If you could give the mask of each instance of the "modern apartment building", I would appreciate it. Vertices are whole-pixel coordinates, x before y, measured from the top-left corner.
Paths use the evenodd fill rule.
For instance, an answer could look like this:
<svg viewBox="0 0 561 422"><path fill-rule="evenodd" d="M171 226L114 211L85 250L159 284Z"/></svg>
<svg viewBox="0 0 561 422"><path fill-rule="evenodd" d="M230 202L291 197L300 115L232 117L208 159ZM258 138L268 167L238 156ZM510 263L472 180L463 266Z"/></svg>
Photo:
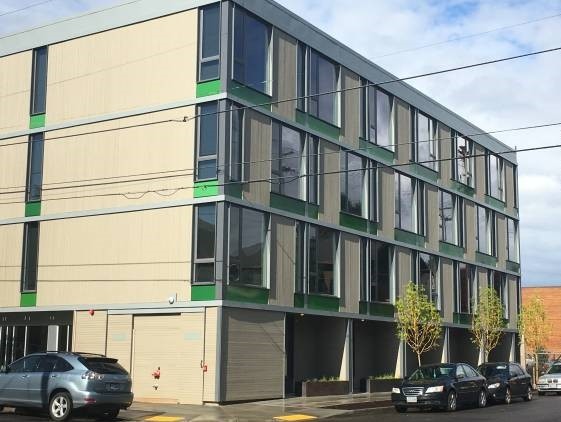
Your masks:
<svg viewBox="0 0 561 422"><path fill-rule="evenodd" d="M133 374L135 398L187 403L224 402L282 397L293 393L299 381L326 376L349 380L356 392L363 377L391 373L401 376L416 367L414 355L395 335L394 303L410 280L422 286L442 314L444 331L438 348L423 357L424 362L459 361L477 363L479 354L471 342L468 330L479 286L494 286L503 301L506 324L501 343L490 358L517 360L516 324L520 293L516 152L404 82L383 83L396 78L271 0L139 0L5 37L0 44L0 365L37 350L69 349L114 355ZM160 367L160 380L151 375Z"/></svg>

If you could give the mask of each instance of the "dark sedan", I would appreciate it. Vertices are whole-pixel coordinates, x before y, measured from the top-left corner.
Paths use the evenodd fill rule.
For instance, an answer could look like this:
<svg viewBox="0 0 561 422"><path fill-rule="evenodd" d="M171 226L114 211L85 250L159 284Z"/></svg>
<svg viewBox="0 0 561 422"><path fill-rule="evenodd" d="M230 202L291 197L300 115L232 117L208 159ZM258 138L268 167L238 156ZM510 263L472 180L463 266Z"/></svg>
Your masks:
<svg viewBox="0 0 561 422"><path fill-rule="evenodd" d="M498 363L487 363L479 366L478 370L487 380L489 394L489 398L495 401L502 401L507 404L510 404L513 398L522 398L526 401L532 400L532 383L530 375L525 372L517 363L511 363L500 362Z"/></svg>
<svg viewBox="0 0 561 422"><path fill-rule="evenodd" d="M485 407L487 403L487 388L486 379L468 364L462 363L452 363L450 364L437 364L421 366L409 377L404 379L400 387L393 387L391 396L392 402L397 412L404 412L409 408L419 408L442 409L449 411L455 411L459 404L476 404L480 407Z"/></svg>

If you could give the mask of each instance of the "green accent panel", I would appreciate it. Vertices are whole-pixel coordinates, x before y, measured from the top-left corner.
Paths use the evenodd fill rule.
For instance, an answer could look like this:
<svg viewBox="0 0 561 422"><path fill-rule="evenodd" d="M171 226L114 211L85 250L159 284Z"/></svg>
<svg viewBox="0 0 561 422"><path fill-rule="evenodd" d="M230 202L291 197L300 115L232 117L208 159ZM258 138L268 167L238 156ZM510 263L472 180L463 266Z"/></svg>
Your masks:
<svg viewBox="0 0 561 422"><path fill-rule="evenodd" d="M40 114L31 116L30 115L30 119L29 128L32 129L40 128L45 126L46 115L44 114Z"/></svg>
<svg viewBox="0 0 561 422"><path fill-rule="evenodd" d="M376 222L370 221L369 224L369 233L376 235L377 235L378 231L378 223Z"/></svg>
<svg viewBox="0 0 561 422"><path fill-rule="evenodd" d="M463 248L449 243L440 241L439 246L439 251L442 253L449 255L455 256L461 258L463 258L465 252Z"/></svg>
<svg viewBox="0 0 561 422"><path fill-rule="evenodd" d="M451 185L452 189L453 189L468 196L474 197L475 192L474 188L454 180L451 180Z"/></svg>
<svg viewBox="0 0 561 422"><path fill-rule="evenodd" d="M243 286L231 285L227 285L226 290L225 299L233 301L247 302L263 304L267 304L269 299L269 290L264 288L258 287Z"/></svg>
<svg viewBox="0 0 561 422"><path fill-rule="evenodd" d="M307 206L307 210L306 215L311 218L318 219L319 211L319 206L315 204L308 203Z"/></svg>
<svg viewBox="0 0 561 422"><path fill-rule="evenodd" d="M295 293L294 296L294 307L299 308L304 308L305 304L305 295L302 293Z"/></svg>
<svg viewBox="0 0 561 422"><path fill-rule="evenodd" d="M497 262L497 258L493 256L485 254L480 252L476 252L476 262L492 266L496 266Z"/></svg>
<svg viewBox="0 0 561 422"><path fill-rule="evenodd" d="M218 184L218 180L209 180L207 181L203 181L195 183L194 197L197 198L215 196L219 194Z"/></svg>
<svg viewBox="0 0 561 422"><path fill-rule="evenodd" d="M485 202L489 205L493 207L502 211L504 211L505 207L505 203L491 196L486 195L485 198Z"/></svg>
<svg viewBox="0 0 561 422"><path fill-rule="evenodd" d="M230 93L255 105L258 105L268 103L272 101L271 97L261 92L246 86L235 81L232 81L230 89ZM261 107L271 112L271 104L261 105Z"/></svg>
<svg viewBox="0 0 561 422"><path fill-rule="evenodd" d="M219 94L221 90L221 85L220 80L214 80L198 83L196 89L196 95L198 98L212 95Z"/></svg>
<svg viewBox="0 0 561 422"><path fill-rule="evenodd" d="M395 228L394 231L394 240L410 244L421 247L424 247L425 243L425 239L423 236L410 232Z"/></svg>
<svg viewBox="0 0 561 422"><path fill-rule="evenodd" d="M296 122L303 125L307 125L307 115L303 112L299 110L296 110Z"/></svg>
<svg viewBox="0 0 561 422"><path fill-rule="evenodd" d="M20 307L34 307L36 306L37 298L37 293L35 292L30 292L28 293L21 293L20 300Z"/></svg>
<svg viewBox="0 0 561 422"><path fill-rule="evenodd" d="M306 126L311 129L319 132L334 140L339 140L340 132L340 128L322 120L296 109L296 121L301 124Z"/></svg>
<svg viewBox="0 0 561 422"><path fill-rule="evenodd" d="M215 293L216 288L215 284L206 284L202 285L194 284L191 287L191 301L199 301L214 300L216 296Z"/></svg>
<svg viewBox="0 0 561 422"><path fill-rule="evenodd" d="M434 181L432 182L437 182L439 177L439 176L438 172L432 170L424 166L417 163L411 163L410 167L412 172L427 179Z"/></svg>
<svg viewBox="0 0 561 422"><path fill-rule="evenodd" d="M453 322L457 324L470 325L471 325L472 321L472 314L460 313L456 313L456 311L453 315Z"/></svg>
<svg viewBox="0 0 561 422"><path fill-rule="evenodd" d="M241 199L243 196L242 192L243 192L242 184L240 183L231 183L233 184L228 184L224 186L224 190L226 195L232 196Z"/></svg>
<svg viewBox="0 0 561 422"><path fill-rule="evenodd" d="M308 308L322 310L338 312L339 308L340 299L338 297L319 295L310 294L308 297L308 302L307 304Z"/></svg>
<svg viewBox="0 0 561 422"><path fill-rule="evenodd" d="M357 230L365 232L368 232L368 220L348 213L340 212L340 222L339 220L340 225Z"/></svg>
<svg viewBox="0 0 561 422"><path fill-rule="evenodd" d="M29 217L40 216L41 214L41 204L40 200L35 202L26 202L25 207L25 217Z"/></svg>
<svg viewBox="0 0 561 422"><path fill-rule="evenodd" d="M370 308L369 313L372 315L388 317L393 318L395 313L395 308L393 304L387 303L383 303L371 302L370 304Z"/></svg>
<svg viewBox="0 0 561 422"><path fill-rule="evenodd" d="M520 272L520 264L515 262L509 261L507 259L506 264L506 269L513 272Z"/></svg>
<svg viewBox="0 0 561 422"><path fill-rule="evenodd" d="M359 142L360 145L360 149L364 151L378 161L384 162L386 164L393 164L394 160L394 152L382 147L373 144L362 139L361 138Z"/></svg>
<svg viewBox="0 0 561 422"><path fill-rule="evenodd" d="M306 202L296 199L270 192L270 205L271 207L298 214L301 215L306 215Z"/></svg>
<svg viewBox="0 0 561 422"><path fill-rule="evenodd" d="M359 313L362 314L368 314L368 302L362 301L360 301L359 304Z"/></svg>

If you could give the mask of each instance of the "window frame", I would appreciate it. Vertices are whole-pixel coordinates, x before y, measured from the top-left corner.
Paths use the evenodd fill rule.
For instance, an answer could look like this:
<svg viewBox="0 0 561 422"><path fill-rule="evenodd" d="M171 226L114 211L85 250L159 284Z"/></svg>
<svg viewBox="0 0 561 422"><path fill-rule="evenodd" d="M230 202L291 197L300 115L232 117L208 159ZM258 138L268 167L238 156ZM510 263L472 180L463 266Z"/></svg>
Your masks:
<svg viewBox="0 0 561 422"><path fill-rule="evenodd" d="M320 139L316 136L308 134L305 136L306 148L306 198L309 203L319 205L320 185L321 174L320 173Z"/></svg>
<svg viewBox="0 0 561 422"><path fill-rule="evenodd" d="M393 118L394 114L394 95L373 86L368 80L361 78L361 85L363 87L360 91L360 137L366 141L393 152L394 150L394 138L393 134L394 126ZM388 144L383 144L379 143L380 125L381 117L379 111L380 106L379 94L383 94L388 98L389 112L387 124L388 126ZM372 120L375 121L373 125Z"/></svg>
<svg viewBox="0 0 561 422"><path fill-rule="evenodd" d="M497 247L496 249L497 242L496 239L496 213L490 209L476 204L476 231L477 251L484 254L492 256L496 256ZM480 214L482 209L485 213L485 225L484 229L487 249L482 251L481 244L481 229L480 225L481 221Z"/></svg>
<svg viewBox="0 0 561 422"><path fill-rule="evenodd" d="M26 188L25 197L26 202L32 202L41 201L42 197L43 174L44 160L44 132L29 134L28 141L28 150L26 184L27 184ZM40 182L38 186L32 185L34 175L39 175ZM33 166L36 161L35 160L37 153L40 157L39 162L39 169L34 169ZM36 195L33 193L34 189L38 189L38 194Z"/></svg>
<svg viewBox="0 0 561 422"><path fill-rule="evenodd" d="M307 183L305 175L307 175L306 144L305 134L298 129L294 128L279 121L273 120L272 125L271 164L271 192L291 198L304 201L306 198L306 193ZM298 136L299 142L299 152L297 156L292 155L288 157L283 154L283 142L288 142L284 135L284 130L292 131ZM283 174L283 161L297 159L298 161L297 175L294 176L294 180L286 179ZM298 186L298 194L295 196L287 192L287 187L291 182ZM274 170L278 173L277 180L275 180ZM276 145L277 151L274 150Z"/></svg>
<svg viewBox="0 0 561 422"><path fill-rule="evenodd" d="M486 191L487 195L504 202L505 200L505 172L504 159L498 155L488 150L486 152ZM492 160L496 160L496 173L495 175L497 184L496 189L493 185L493 180L492 173L494 173L492 166Z"/></svg>
<svg viewBox="0 0 561 422"><path fill-rule="evenodd" d="M414 162L436 172L439 172L440 166L438 161L440 154L439 147L438 130L439 122L427 114L416 108L411 108L412 118L412 130L414 141L411 146L411 156ZM419 139L419 114L426 118L429 125L429 139L421 141ZM419 145L421 142L428 143L428 155L427 159L421 158Z"/></svg>
<svg viewBox="0 0 561 422"><path fill-rule="evenodd" d="M218 147L220 135L220 121L219 114L220 106L217 100L198 104L196 109L198 118L196 128L196 151L195 155L196 159L196 164L195 181L201 181L216 180L218 177ZM214 146L214 154L201 155L201 144L203 139L202 126L203 122L201 121L206 117L212 117L215 119L216 129L216 140ZM201 169L201 163L211 162L214 161L215 163L216 172L213 177L201 177L199 176ZM211 105L215 105L215 111L208 114L202 112L203 108ZM209 167L202 167L208 170ZM211 116L213 112L215 116ZM207 114L206 116L202 114Z"/></svg>
<svg viewBox="0 0 561 422"><path fill-rule="evenodd" d="M442 297L440 282L441 277L440 264L440 256L420 251L412 251L413 256L412 263L412 277L417 287L419 288L421 284L421 255L426 255L429 259L428 263L429 277L432 277L432 273L430 265L432 259L436 259L434 278L434 282L435 290L432 290L432 278L429 282L429 287L430 291L425 293L427 297L435 306L437 310L441 310L442 307L441 302L441 295Z"/></svg>
<svg viewBox="0 0 561 422"><path fill-rule="evenodd" d="M47 82L48 80L48 63L49 61L48 46L44 46L33 49L32 56L31 88L30 97L30 116L45 114L46 112L47 92L48 86ZM45 61L44 65L45 69L45 73L39 80L38 71L38 65L39 67L38 59L39 53L45 51ZM39 106L37 103L38 84L45 85L41 88L44 92L44 97Z"/></svg>
<svg viewBox="0 0 561 422"><path fill-rule="evenodd" d="M507 274L500 271L488 269L487 273L488 279L488 286L495 291L498 295L502 305L503 309L503 318L509 321L509 309L510 311L509 296L508 279ZM495 285L496 280L495 279L496 274L500 277L499 281L500 287L498 292Z"/></svg>
<svg viewBox="0 0 561 422"><path fill-rule="evenodd" d="M195 206L193 214L193 225L194 229L193 244L193 270L191 284L201 285L208 284L215 284L216 280L216 261L215 263L217 246L216 242L217 238L216 234L217 220L217 203L204 203ZM199 221L199 211L205 207L214 207L214 224L213 229L214 233L213 246L213 252L212 257L204 258L198 258L199 250L199 228L200 230ZM213 281L198 281L196 276L197 274L197 266L202 264L203 265L213 264Z"/></svg>
<svg viewBox="0 0 561 422"><path fill-rule="evenodd" d="M307 257L306 268L306 284L305 288L307 294L320 295L334 297L338 297L339 293L338 280L338 261L339 233L335 230L323 226L312 224L307 224L306 241L307 247L305 248ZM328 232L331 237L332 259L332 284L330 292L321 292L319 288L321 280L320 277L320 237L320 230ZM315 249L312 249L312 231L316 230L316 244ZM312 290L312 274L315 274L315 290ZM312 259L316 264L312 266Z"/></svg>
<svg viewBox="0 0 561 422"><path fill-rule="evenodd" d="M341 185L340 196L340 207L342 212L364 218L369 215L369 190L370 169L368 165L369 161L364 157L353 153L347 150L341 150L340 155L340 164L341 174L340 181ZM357 213L352 210L349 204L348 194L350 186L349 187L351 179L349 176L350 171L355 172L359 172L361 177L361 183L360 213ZM360 169L349 170L349 158L360 159Z"/></svg>
<svg viewBox="0 0 561 422"><path fill-rule="evenodd" d="M200 83L215 80L220 78L220 64L221 42L221 12L221 3L218 2L199 7L199 35L198 67L197 81ZM215 7L218 9L218 25L217 29L218 33L218 54L213 56L203 57L203 45L205 41L204 37L205 15L205 11ZM218 73L215 77L203 78L201 77L203 64L212 62L217 61Z"/></svg>
<svg viewBox="0 0 561 422"><path fill-rule="evenodd" d="M474 147L474 142L470 139L462 135L458 131L453 131L452 138L453 143L452 156L454 158L454 162L452 168L453 173L452 178L457 182L470 187L474 187L474 159L473 155ZM460 146L459 145L459 137L464 141L467 152L463 154L459 153ZM466 171L465 175L460 174L459 164L462 160L464 164L464 168ZM464 176L466 180L462 180Z"/></svg>
<svg viewBox="0 0 561 422"><path fill-rule="evenodd" d="M511 262L518 263L520 262L519 237L518 221L509 217L506 217L507 223L507 260ZM512 235L514 245L511 245L511 224L512 222L512 227L514 231ZM511 251L512 253L514 256L511 255Z"/></svg>
<svg viewBox="0 0 561 422"><path fill-rule="evenodd" d="M394 247L390 244L372 239L368 238L361 238L361 300L372 303L377 303L390 304L394 303L395 263ZM377 255L378 249L386 246L388 254L387 294L388 294L387 300L380 300L380 279L379 260ZM372 294L373 287L374 285L378 294L374 298ZM372 263L374 263L375 269L372 268Z"/></svg>
<svg viewBox="0 0 561 422"><path fill-rule="evenodd" d="M424 183L418 179L399 172L394 172L395 200L395 209L394 226L398 229L423 236L425 235L426 229L425 225L426 221L425 214L426 210L425 191ZM411 180L411 187L412 191L411 196L411 229L404 227L401 216L403 207L402 194L401 178L406 178Z"/></svg>
<svg viewBox="0 0 561 422"><path fill-rule="evenodd" d="M306 65L307 69L306 74L307 79L306 83L307 93L306 109L308 114L335 127L341 127L340 116L341 94L339 89L341 81L341 65L313 48L309 47L306 57ZM323 92L330 92L321 90L319 86L319 75L321 72L320 59L333 66L335 75L334 87L333 91L338 91L331 94L323 94ZM322 115L320 105L320 98L333 98L333 106L331 119L327 119ZM314 73L312 70L312 61L317 58L317 68ZM314 113L314 108L312 105L315 101L317 110ZM315 79L316 83L312 83Z"/></svg>
<svg viewBox="0 0 561 422"><path fill-rule="evenodd" d="M473 265L458 261L454 261L455 295L455 312L463 314L473 314L475 306L475 294L477 290L475 275L475 268ZM461 284L462 284L461 277L461 266L465 266L467 276L468 300L467 306L469 311L464 313L461 304L462 293Z"/></svg>
<svg viewBox="0 0 561 422"><path fill-rule="evenodd" d="M36 292L38 283L38 265L40 238L40 223L36 221L24 223L23 242L22 264L20 288L20 293ZM30 250L30 227L36 227L36 242L34 250ZM29 264L30 259L34 261L34 268L30 269ZM29 281L29 273L34 274L34 278ZM31 282L32 286L29 286Z"/></svg>

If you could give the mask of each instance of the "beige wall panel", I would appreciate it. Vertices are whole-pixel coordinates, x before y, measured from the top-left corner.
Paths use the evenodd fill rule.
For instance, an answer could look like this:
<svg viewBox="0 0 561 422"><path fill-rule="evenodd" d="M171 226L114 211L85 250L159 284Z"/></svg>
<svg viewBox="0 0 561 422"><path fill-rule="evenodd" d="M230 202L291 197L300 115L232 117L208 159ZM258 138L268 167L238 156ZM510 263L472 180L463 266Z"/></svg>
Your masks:
<svg viewBox="0 0 561 422"><path fill-rule="evenodd" d="M498 269L503 270L503 272L506 267L507 253L507 228L506 217L502 214L497 213L496 216L497 243L497 253L496 255L498 259Z"/></svg>
<svg viewBox="0 0 561 422"><path fill-rule="evenodd" d="M195 143L194 138L194 123L173 122L144 126L74 137L72 135L178 118L185 115L191 116L196 111L192 106L166 111L50 132L46 139L43 176L44 185L42 207L42 214L157 203L193 197L193 175ZM66 138L49 140L47 139L62 136Z"/></svg>
<svg viewBox="0 0 561 422"><path fill-rule="evenodd" d="M74 315L73 336L74 336L72 350L80 352L85 352L101 354L106 354L107 315L107 311L95 311L94 315L90 315L88 311L76 311Z"/></svg>
<svg viewBox="0 0 561 422"><path fill-rule="evenodd" d="M453 322L453 317L455 300L454 293L454 270L453 261L445 258L441 258L441 275L442 297L441 301L443 314L444 322Z"/></svg>
<svg viewBox="0 0 561 422"><path fill-rule="evenodd" d="M517 281L516 277L512 276L507 276L507 280L509 299L508 297L509 303L509 319L508 328L517 328L518 314L518 290Z"/></svg>
<svg viewBox="0 0 561 422"><path fill-rule="evenodd" d="M27 137L19 137L1 141L0 154L0 219L4 219L22 217L25 215L25 192L26 186L28 139ZM0 113L0 122L3 116Z"/></svg>
<svg viewBox="0 0 561 422"><path fill-rule="evenodd" d="M252 110L247 110L245 120L246 129L245 146L245 161L252 164L246 164L244 176L245 180L267 180L271 178L271 166L272 122L270 118L262 114ZM262 182L257 182L247 183L243 185L244 199L249 201L268 206L270 201L271 184L267 181Z"/></svg>
<svg viewBox="0 0 561 422"><path fill-rule="evenodd" d="M464 201L465 207L465 222L464 220L466 237L465 242L465 257L470 260L475 261L475 252L477 248L476 239L476 210L475 205L472 201L466 200Z"/></svg>
<svg viewBox="0 0 561 422"><path fill-rule="evenodd" d="M216 402L220 401L216 394L217 354L217 345L220 340L218 337L218 308L214 307L215 308L205 308L205 323L204 346L204 362L207 366L207 372L203 372L204 381L203 384L204 388L203 397L203 401L208 402Z"/></svg>
<svg viewBox="0 0 561 422"><path fill-rule="evenodd" d="M107 356L118 359L120 364L128 371L131 371L132 338L133 320L133 315L108 315L107 338Z"/></svg>
<svg viewBox="0 0 561 422"><path fill-rule="evenodd" d="M47 123L52 124L75 119L133 109L153 105L163 104L195 97L197 57L197 9L79 38L50 46L49 57L47 108Z"/></svg>
<svg viewBox="0 0 561 422"><path fill-rule="evenodd" d="M380 213L379 220L379 230L383 236L392 239L394 238L395 220L395 202L394 198L395 194L395 173L391 168L383 167L378 170L378 175L380 180L379 201L378 208Z"/></svg>
<svg viewBox="0 0 561 422"><path fill-rule="evenodd" d="M503 159L504 166L505 178L505 182L506 210L509 212L514 213L515 201L514 202L515 192L514 176L513 169L513 165L509 162Z"/></svg>
<svg viewBox="0 0 561 422"><path fill-rule="evenodd" d="M252 400L283 397L284 391L284 365L285 361L284 334L284 314L275 312L224 308L224 338L222 355L223 361L223 367L222 388L224 401Z"/></svg>
<svg viewBox="0 0 561 422"><path fill-rule="evenodd" d="M341 272L342 276L341 285L342 292L341 296L342 302L341 311L359 313L360 289L361 278L360 245L360 237L344 233L340 236L343 243L343 253L341 258L342 266Z"/></svg>
<svg viewBox="0 0 561 422"><path fill-rule="evenodd" d="M296 251L295 248L295 221L290 219L279 216L273 214L271 222L271 286L269 304L288 306L294 306L295 276Z"/></svg>
<svg viewBox="0 0 561 422"><path fill-rule="evenodd" d="M204 312L177 315L139 316L134 317L133 369L132 374L135 400L142 401L168 402L186 404L201 404L203 395L203 374L200 363L203 358L204 320ZM156 383L151 374L160 366L161 378L157 381L158 389L153 388Z"/></svg>
<svg viewBox="0 0 561 422"><path fill-rule="evenodd" d="M38 285L38 306L82 304L95 304L165 302L170 295L177 293L179 300L187 300L190 296L192 206L155 210L41 222Z"/></svg>
<svg viewBox="0 0 561 422"><path fill-rule="evenodd" d="M342 122L341 133L343 137L343 142L352 148L355 149L359 147L360 126L360 89L351 89L360 86L360 77L346 68L342 67L341 70L341 75L343 84L342 89L350 89L352 90L342 92L342 107L341 114L343 118Z"/></svg>
<svg viewBox="0 0 561 422"><path fill-rule="evenodd" d="M273 61L273 79L272 83L273 89L273 101L289 99L296 97L296 82L297 78L296 71L296 58L297 44L296 39L274 27L273 42L273 50L274 54ZM272 111L290 120L295 120L296 102L284 102L272 105Z"/></svg>
<svg viewBox="0 0 561 422"><path fill-rule="evenodd" d="M474 144L475 166L475 194L477 199L484 201L486 192L486 170L485 165L486 157L484 156L485 152L485 148L477 144Z"/></svg>
<svg viewBox="0 0 561 422"><path fill-rule="evenodd" d="M20 53L4 57L0 57L0 133L12 132L29 128L30 93L32 60L32 51L26 51Z"/></svg>
<svg viewBox="0 0 561 422"><path fill-rule="evenodd" d="M409 163L411 156L411 146L410 142L412 142L411 129L411 122L410 109L408 104L400 100L396 99L394 103L395 109L394 115L396 120L395 128L396 126L396 159L398 163Z"/></svg>
<svg viewBox="0 0 561 422"><path fill-rule="evenodd" d="M439 228L439 192L437 187L429 184L425 184L427 198L426 205L427 209L426 210L427 221L426 226L427 233L426 234L426 244L428 248L438 252L439 248L440 231Z"/></svg>
<svg viewBox="0 0 561 422"><path fill-rule="evenodd" d="M413 281L411 271L412 267L411 260L411 256L412 250L400 247L396 247L397 267L397 277L396 286L397 288L396 297L400 297L405 291L405 288L409 281Z"/></svg>
<svg viewBox="0 0 561 422"><path fill-rule="evenodd" d="M320 147L320 173L331 173L320 176L320 195L319 218L321 220L335 224L339 224L340 202L340 154L336 153L341 149L339 147L326 141L321 140Z"/></svg>
<svg viewBox="0 0 561 422"><path fill-rule="evenodd" d="M0 250L0 308L5 307L15 307L20 305L20 288L22 255L23 229L23 224L13 225L8 225L0 226L0 245L4 245Z"/></svg>
<svg viewBox="0 0 561 422"><path fill-rule="evenodd" d="M488 287L488 277L487 268L477 267L477 281L478 289L480 290L484 288ZM479 290L476 295L476 299L478 302L479 298Z"/></svg>
<svg viewBox="0 0 561 422"><path fill-rule="evenodd" d="M440 177L441 183L445 186L450 186L450 182L452 178L452 168L455 162L445 159L450 159L452 156L452 149L453 141L451 138L451 129L445 125L439 122L438 125L438 134L440 150L440 158L444 160L439 163L440 169Z"/></svg>

